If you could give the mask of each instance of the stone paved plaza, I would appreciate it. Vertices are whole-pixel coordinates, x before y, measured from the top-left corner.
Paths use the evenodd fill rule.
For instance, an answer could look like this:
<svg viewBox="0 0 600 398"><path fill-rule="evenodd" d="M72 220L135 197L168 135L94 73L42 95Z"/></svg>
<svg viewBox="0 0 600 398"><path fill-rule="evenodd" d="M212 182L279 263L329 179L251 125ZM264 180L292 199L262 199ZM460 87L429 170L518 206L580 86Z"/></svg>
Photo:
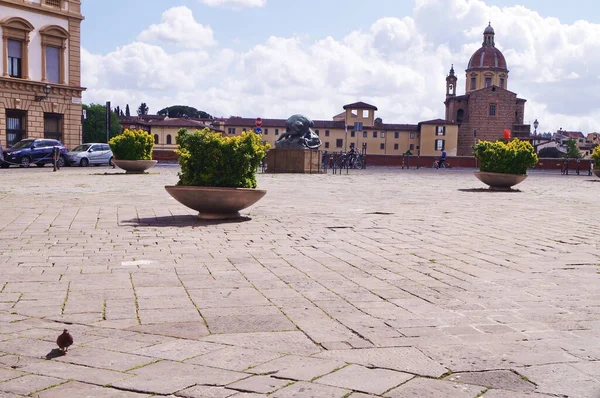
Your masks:
<svg viewBox="0 0 600 398"><path fill-rule="evenodd" d="M259 175L259 184L269 194L246 212L248 219L224 223L199 221L194 213L170 198L162 186L177 183L177 166L158 166L148 175L127 175L109 168L68 168L54 174L50 168L0 170L0 397L146 397L157 395L184 397L308 397L497 398L600 397L600 178L532 172L517 192L490 192L467 170L410 170L374 168L345 175ZM56 356L56 338L67 324L76 341L66 356Z"/></svg>

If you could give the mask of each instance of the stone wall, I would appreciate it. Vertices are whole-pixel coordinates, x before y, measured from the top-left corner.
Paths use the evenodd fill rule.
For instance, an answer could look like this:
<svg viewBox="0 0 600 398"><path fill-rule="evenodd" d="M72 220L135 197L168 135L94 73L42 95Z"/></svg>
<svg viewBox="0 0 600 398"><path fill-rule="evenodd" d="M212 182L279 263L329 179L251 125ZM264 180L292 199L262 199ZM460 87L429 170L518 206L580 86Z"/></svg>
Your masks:
<svg viewBox="0 0 600 398"><path fill-rule="evenodd" d="M64 87L53 87L49 97L39 102L35 102L35 97L43 95L43 85L39 83L12 80L0 77L0 141L3 147L6 147L6 109L26 111L24 138L44 138L44 113L53 113L62 115L63 121L62 131L63 135L62 142L70 150L81 143L81 117L82 105L72 102L80 102L82 90Z"/></svg>
<svg viewBox="0 0 600 398"><path fill-rule="evenodd" d="M509 91L496 88L489 88L471 93L468 102L468 121L462 124L459 129L459 139L458 156L467 156L472 154L472 147L474 144L474 132L475 128L477 132L476 140L489 140L494 141L502 137L505 129L512 130L515 123L519 124L523 121L524 103L517 103L517 98L516 94ZM496 104L496 112L495 116L490 116L490 104Z"/></svg>

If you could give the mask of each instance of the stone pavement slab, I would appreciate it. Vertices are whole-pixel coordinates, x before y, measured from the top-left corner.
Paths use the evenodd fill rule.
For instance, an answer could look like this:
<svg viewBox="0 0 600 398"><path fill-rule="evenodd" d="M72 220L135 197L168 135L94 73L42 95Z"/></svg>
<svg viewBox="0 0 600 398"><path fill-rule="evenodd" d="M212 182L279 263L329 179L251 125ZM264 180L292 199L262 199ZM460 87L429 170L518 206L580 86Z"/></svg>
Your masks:
<svg viewBox="0 0 600 398"><path fill-rule="evenodd" d="M456 383L440 380L420 378L416 378L399 387L390 391L385 394L386 397L395 398L411 398L415 397L424 398L473 398L487 390L487 387Z"/></svg>
<svg viewBox="0 0 600 398"><path fill-rule="evenodd" d="M415 377L409 374L383 369L370 369L365 367L354 365L350 365L320 378L316 380L316 383L329 385L352 390L368 393L381 394Z"/></svg>
<svg viewBox="0 0 600 398"><path fill-rule="evenodd" d="M204 338L203 340L217 343L264 350L269 351L302 355L309 355L317 353L321 351L319 347L311 341L301 332L276 332L270 333L263 332L259 333L245 333L222 335L214 335Z"/></svg>
<svg viewBox="0 0 600 398"><path fill-rule="evenodd" d="M259 393L268 394L280 389L290 383L289 380L276 379L276 378L269 376L251 376L251 377L228 385L228 388L237 390L242 392Z"/></svg>
<svg viewBox="0 0 600 398"><path fill-rule="evenodd" d="M499 370L497 371L476 372L452 374L443 380L454 382L477 385L497 389L501 389L509 391L527 392L536 390L536 385L514 372L505 370Z"/></svg>
<svg viewBox="0 0 600 398"><path fill-rule="evenodd" d="M20 371L35 374L60 378L64 378L81 382L102 385L109 384L132 376L130 374L103 369L95 368L56 361L45 361L39 361L27 364L19 368Z"/></svg>
<svg viewBox="0 0 600 398"><path fill-rule="evenodd" d="M21 377L2 382L0 384L0 392L4 392L23 395L28 395L65 382L65 379L35 375L26 375Z"/></svg>
<svg viewBox="0 0 600 398"><path fill-rule="evenodd" d="M111 388L77 382L73 381L46 390L36 394L36 398L64 398L68 397L87 398L148 398L152 395L112 389Z"/></svg>
<svg viewBox="0 0 600 398"><path fill-rule="evenodd" d="M310 381L318 377L332 372L345 366L344 361L328 360L316 358L290 355L248 369L248 372L259 374L270 374L278 378L307 381Z"/></svg>
<svg viewBox="0 0 600 398"><path fill-rule="evenodd" d="M0 383L39 380L44 395L103 394L171 394L197 396L265 397L267 393L229 388L232 384L256 383L255 391L277 381L273 396L369 396L364 375L393 372L414 377L384 395L472 398L488 388L483 397L599 396L600 260L597 202L600 180L585 176L566 176L534 171L514 192L490 192L467 170L370 168L339 175L258 175L258 185L269 193L244 213L248 218L223 222L199 220L193 212L172 199L162 187L177 182L178 166L160 165L147 175L127 176L107 168L66 168L55 174L47 169L1 169L0 222ZM46 360L66 323L76 341L67 356ZM343 383L346 388L322 384L323 379ZM359 369L361 374L344 377L344 373ZM43 386L56 378L58 386Z"/></svg>
<svg viewBox="0 0 600 398"><path fill-rule="evenodd" d="M279 390L272 394L271 397L276 398L343 398L349 395L349 390L330 386L304 382L298 382Z"/></svg>
<svg viewBox="0 0 600 398"><path fill-rule="evenodd" d="M236 347L226 347L213 352L195 357L186 361L188 363L209 366L224 369L238 371L243 371L252 366L251 373L257 373L256 369L266 362L273 360L282 356L282 354L259 350L248 349Z"/></svg>
<svg viewBox="0 0 600 398"><path fill-rule="evenodd" d="M420 351L411 347L393 347L389 348L379 348L352 350L326 351L314 356L321 358L334 359L370 367L374 367L434 377L439 377L448 372L448 370L427 357Z"/></svg>

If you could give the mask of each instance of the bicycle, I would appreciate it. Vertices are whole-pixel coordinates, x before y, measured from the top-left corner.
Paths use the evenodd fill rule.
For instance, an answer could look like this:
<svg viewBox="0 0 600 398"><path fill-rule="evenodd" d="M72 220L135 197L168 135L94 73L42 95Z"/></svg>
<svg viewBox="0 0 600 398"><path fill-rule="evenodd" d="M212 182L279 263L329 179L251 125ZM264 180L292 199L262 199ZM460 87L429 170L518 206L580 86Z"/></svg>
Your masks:
<svg viewBox="0 0 600 398"><path fill-rule="evenodd" d="M434 159L433 166L431 166L435 169L444 168L450 168L451 166L447 160L443 161L440 167L439 160L440 159L436 159L435 161Z"/></svg>

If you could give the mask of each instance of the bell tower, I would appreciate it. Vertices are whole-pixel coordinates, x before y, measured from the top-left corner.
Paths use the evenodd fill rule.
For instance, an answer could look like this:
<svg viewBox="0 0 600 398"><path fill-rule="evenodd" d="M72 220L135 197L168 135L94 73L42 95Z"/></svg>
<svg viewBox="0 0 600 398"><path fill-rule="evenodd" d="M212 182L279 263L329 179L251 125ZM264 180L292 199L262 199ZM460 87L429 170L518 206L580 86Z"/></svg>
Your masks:
<svg viewBox="0 0 600 398"><path fill-rule="evenodd" d="M456 96L456 92L457 78L452 64L449 74L446 79L446 97L454 97Z"/></svg>

